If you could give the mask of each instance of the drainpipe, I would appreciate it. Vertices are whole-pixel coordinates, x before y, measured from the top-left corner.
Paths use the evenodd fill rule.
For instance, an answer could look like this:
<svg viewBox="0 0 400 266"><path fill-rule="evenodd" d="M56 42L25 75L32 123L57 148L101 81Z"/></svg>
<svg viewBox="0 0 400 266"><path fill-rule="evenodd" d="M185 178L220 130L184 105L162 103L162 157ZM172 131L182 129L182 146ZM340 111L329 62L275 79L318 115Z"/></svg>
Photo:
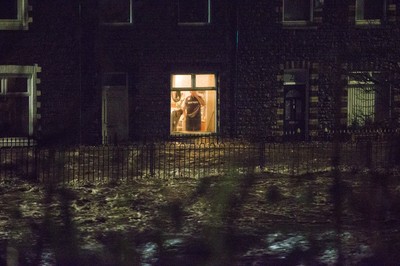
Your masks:
<svg viewBox="0 0 400 266"><path fill-rule="evenodd" d="M78 66L79 72L79 144L82 144L82 16L81 18L82 12L82 4L80 0L79 0L78 5L78 11L79 15L78 22L78 42L79 56L78 54L79 60Z"/></svg>
<svg viewBox="0 0 400 266"><path fill-rule="evenodd" d="M234 59L234 78L233 99L233 121L234 135L236 138L238 134L237 121L237 102L238 80L238 60L239 38L239 9L238 4L239 6L239 0L235 0L234 4L235 20L235 34L234 38L235 38Z"/></svg>

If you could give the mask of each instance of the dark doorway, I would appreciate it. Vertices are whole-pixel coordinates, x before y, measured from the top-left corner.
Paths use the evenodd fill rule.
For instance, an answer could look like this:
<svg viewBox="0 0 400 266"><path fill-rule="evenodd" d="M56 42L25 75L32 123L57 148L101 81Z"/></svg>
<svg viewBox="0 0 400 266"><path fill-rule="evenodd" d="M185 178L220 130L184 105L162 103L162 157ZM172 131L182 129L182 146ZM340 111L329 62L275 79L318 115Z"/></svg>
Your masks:
<svg viewBox="0 0 400 266"><path fill-rule="evenodd" d="M289 70L285 71L284 90L284 128L283 128L286 139L293 140L305 140L307 133L307 126L306 122L307 108L306 96L307 90L307 71L301 70Z"/></svg>

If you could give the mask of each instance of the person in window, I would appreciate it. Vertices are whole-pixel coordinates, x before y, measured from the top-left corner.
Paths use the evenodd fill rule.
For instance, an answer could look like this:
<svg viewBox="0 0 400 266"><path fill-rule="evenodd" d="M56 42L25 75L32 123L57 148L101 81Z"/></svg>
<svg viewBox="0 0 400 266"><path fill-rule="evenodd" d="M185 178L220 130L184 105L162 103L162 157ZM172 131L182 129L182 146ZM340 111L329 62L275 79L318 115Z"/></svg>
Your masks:
<svg viewBox="0 0 400 266"><path fill-rule="evenodd" d="M201 129L201 106L205 106L205 102L203 98L199 95L198 95L196 91L190 91L190 96L186 97L184 107L184 116L186 120L186 130L189 131L200 131Z"/></svg>

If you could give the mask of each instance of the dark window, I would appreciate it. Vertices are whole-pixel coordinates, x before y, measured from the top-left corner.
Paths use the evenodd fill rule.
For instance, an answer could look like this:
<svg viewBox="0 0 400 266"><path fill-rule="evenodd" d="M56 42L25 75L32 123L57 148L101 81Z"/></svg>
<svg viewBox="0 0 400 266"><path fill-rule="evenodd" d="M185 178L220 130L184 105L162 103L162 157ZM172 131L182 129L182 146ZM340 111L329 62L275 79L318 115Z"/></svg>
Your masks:
<svg viewBox="0 0 400 266"><path fill-rule="evenodd" d="M40 68L36 66L26 66L0 65L0 138L7 137L26 137L33 135L36 121L37 110L36 93L36 73L40 71Z"/></svg>
<svg viewBox="0 0 400 266"><path fill-rule="evenodd" d="M17 5L18 0L1 0L0 3L0 19L18 19L18 3Z"/></svg>
<svg viewBox="0 0 400 266"><path fill-rule="evenodd" d="M379 20L383 18L384 16L384 0L357 0L356 5L356 19L359 20Z"/></svg>
<svg viewBox="0 0 400 266"><path fill-rule="evenodd" d="M10 77L6 79L7 85L7 93L22 92L27 92L27 78L25 77Z"/></svg>
<svg viewBox="0 0 400 266"><path fill-rule="evenodd" d="M25 137L29 135L29 97L17 97L1 95L0 98L0 137Z"/></svg>
<svg viewBox="0 0 400 266"><path fill-rule="evenodd" d="M192 1L184 0L180 0L179 3L179 22L182 23L209 23L210 21L210 16L209 12L210 6L210 0L198 0Z"/></svg>
<svg viewBox="0 0 400 266"><path fill-rule="evenodd" d="M283 14L284 21L310 21L311 19L311 8L312 8L310 0L284 0L284 16Z"/></svg>
<svg viewBox="0 0 400 266"><path fill-rule="evenodd" d="M131 0L100 0L100 19L102 23L111 23L109 24L118 23L131 23L132 21L132 15Z"/></svg>

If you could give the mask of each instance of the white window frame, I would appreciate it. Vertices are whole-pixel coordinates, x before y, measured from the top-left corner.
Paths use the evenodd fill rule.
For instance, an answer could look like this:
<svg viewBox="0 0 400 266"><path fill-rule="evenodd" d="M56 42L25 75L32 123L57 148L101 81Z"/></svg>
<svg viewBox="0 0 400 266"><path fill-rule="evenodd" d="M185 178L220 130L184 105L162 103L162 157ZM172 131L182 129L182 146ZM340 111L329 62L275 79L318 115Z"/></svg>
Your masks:
<svg viewBox="0 0 400 266"><path fill-rule="evenodd" d="M17 18L15 19L0 19L0 30L28 30L28 26L31 21L32 23L32 19L28 16L29 7L28 4L28 0L14 0L17 1Z"/></svg>
<svg viewBox="0 0 400 266"><path fill-rule="evenodd" d="M284 25L300 25L298 26L306 25L312 22L314 18L313 17L314 4L314 0L309 0L310 2L310 19L308 20L285 20L285 1L287 0L282 0L282 21Z"/></svg>
<svg viewBox="0 0 400 266"><path fill-rule="evenodd" d="M27 92L11 92L14 97L22 96L20 97L29 97L28 101L29 105L28 109L29 111L29 118L28 133L29 137L34 135L37 122L37 99L38 93L36 84L38 83L37 74L41 69L36 65L31 66L9 65L0 65L0 80L1 84L0 89L0 95L4 96L8 94L7 89L7 78L12 77L27 77ZM7 142L7 139L11 139L13 142L16 138L11 136L6 138L0 138L3 142Z"/></svg>
<svg viewBox="0 0 400 266"><path fill-rule="evenodd" d="M386 0L383 0L382 13L382 18L374 19L370 19L358 18L359 16L359 12L363 12L364 14L364 6L361 7L361 1L363 4L365 0L356 0L355 5L355 24L361 26L366 26L370 25L375 26L381 25L383 20L384 20L386 13Z"/></svg>
<svg viewBox="0 0 400 266"><path fill-rule="evenodd" d="M209 135L218 133L219 124L219 120L218 116L219 112L219 107L218 84L218 77L216 73L212 72L197 72L195 73L174 73L170 75L171 80L170 93L178 91L213 91L215 94L215 104L214 108L215 108L213 116L214 116L214 131L174 131L170 127L170 133L172 136L195 135ZM215 87L196 87L196 75L214 75L215 81ZM173 77L177 75L191 75L191 87L173 87Z"/></svg>
<svg viewBox="0 0 400 266"><path fill-rule="evenodd" d="M350 75L348 78L347 95L347 126L354 126L353 122L356 121L358 126L365 126L367 120L364 118L360 119L354 111L354 109L365 109L361 111L363 116L367 116L371 121L372 123L375 122L376 108L376 85L373 81L369 80L357 80ZM371 101L364 106L357 106L357 99L352 99L357 96L362 97L366 101ZM353 74L367 74L371 76L379 72L365 71L360 72L353 72Z"/></svg>
<svg viewBox="0 0 400 266"><path fill-rule="evenodd" d="M129 21L127 22L104 22L102 21L102 17L100 17L100 23L101 25L105 25L118 26L129 25L133 24L133 5L132 1L134 0L128 0L129 2L129 12L130 10Z"/></svg>
<svg viewBox="0 0 400 266"><path fill-rule="evenodd" d="M211 0L208 0L207 13L207 21L192 22L188 22L182 21L181 22L180 15L179 1L178 2L178 25L183 25L198 26L207 25L211 23ZM180 0L181 1L188 1L186 0Z"/></svg>

